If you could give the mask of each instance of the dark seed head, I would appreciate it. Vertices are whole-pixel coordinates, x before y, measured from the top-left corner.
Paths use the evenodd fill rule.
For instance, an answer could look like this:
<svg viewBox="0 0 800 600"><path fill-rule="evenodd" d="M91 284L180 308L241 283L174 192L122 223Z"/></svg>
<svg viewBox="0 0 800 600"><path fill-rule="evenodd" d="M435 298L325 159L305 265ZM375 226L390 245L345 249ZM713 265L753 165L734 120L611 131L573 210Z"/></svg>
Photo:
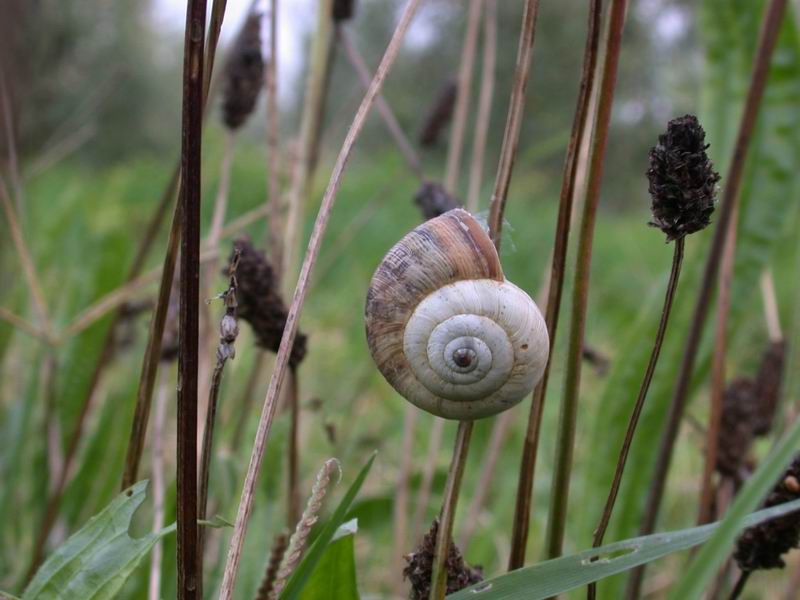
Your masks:
<svg viewBox="0 0 800 600"><path fill-rule="evenodd" d="M334 21L339 22L351 19L353 17L355 8L356 0L334 0L333 5L332 14Z"/></svg>
<svg viewBox="0 0 800 600"><path fill-rule="evenodd" d="M223 121L227 128L233 130L242 126L254 109L262 86L264 73L264 61L261 50L261 39L260 35L261 21L261 14L252 13L246 20L238 37L226 66L225 77L225 85L223 101Z"/></svg>
<svg viewBox="0 0 800 600"><path fill-rule="evenodd" d="M783 568L785 564L782 555L795 548L800 547L800 510L784 516L767 521L759 525L746 529L737 542L734 558L742 571L749 572L762 569ZM787 470L781 477L765 500L763 507L767 508L795 500L800 499L800 455L797 455Z"/></svg>
<svg viewBox="0 0 800 600"><path fill-rule="evenodd" d="M410 600L428 600L430 592L433 564L439 521L435 519L430 529L425 535L419 547L414 551L404 557L407 563L402 575L411 582ZM447 582L446 593L451 594L483 580L483 575L481 567L471 567L465 563L460 551L451 540L445 566L447 574Z"/></svg>
<svg viewBox="0 0 800 600"><path fill-rule="evenodd" d="M667 241L677 240L687 235L703 229L710 223L710 215L714 212L716 187L719 177L706 153L705 133L695 116L687 115L669 121L666 133L660 135L658 144L649 151L650 167L647 172L652 203L652 220L649 224L659 228L667 235Z"/></svg>
<svg viewBox="0 0 800 600"><path fill-rule="evenodd" d="M461 206L458 200L449 194L442 186L437 183L429 182L424 182L417 192L414 198L415 203L419 206L424 218L427 220L441 215L448 211Z"/></svg>

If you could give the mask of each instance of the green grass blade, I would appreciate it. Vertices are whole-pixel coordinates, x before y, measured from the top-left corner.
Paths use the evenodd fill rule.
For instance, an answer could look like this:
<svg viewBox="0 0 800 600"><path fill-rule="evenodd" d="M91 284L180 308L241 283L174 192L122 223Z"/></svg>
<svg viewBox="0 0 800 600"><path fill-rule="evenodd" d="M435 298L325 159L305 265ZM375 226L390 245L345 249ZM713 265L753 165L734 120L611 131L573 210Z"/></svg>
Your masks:
<svg viewBox="0 0 800 600"><path fill-rule="evenodd" d="M372 466L377 452L374 452L360 472L328 521L290 578L280 598L282 600L294 600L300 598L304 587L308 582L315 569L320 562L326 549L339 527L344 521L350 506L358 493Z"/></svg>
<svg viewBox="0 0 800 600"><path fill-rule="evenodd" d="M449 600L479 599L484 600L537 600L551 597L652 561L672 553L690 548L706 541L720 528L720 522L689 529L652 535L614 543L568 556L543 562L533 566L508 573L447 596ZM750 526L800 509L800 499L789 503L763 510L736 521L731 527L734 534L743 527ZM679 594L675 597L687 599L697 596ZM599 560L592 561L597 556Z"/></svg>

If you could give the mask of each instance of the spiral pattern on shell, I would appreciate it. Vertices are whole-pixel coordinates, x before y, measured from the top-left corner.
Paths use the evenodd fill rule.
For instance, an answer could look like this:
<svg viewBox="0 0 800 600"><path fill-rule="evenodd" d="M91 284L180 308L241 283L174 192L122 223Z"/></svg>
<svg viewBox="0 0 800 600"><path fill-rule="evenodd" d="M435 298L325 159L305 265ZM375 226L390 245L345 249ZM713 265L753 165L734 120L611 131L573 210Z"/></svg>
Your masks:
<svg viewBox="0 0 800 600"><path fill-rule="evenodd" d="M544 320L534 302L525 292L505 279L495 247L479 223L466 210L454 209L417 227L390 250L377 269L368 292L365 314L368 343L373 359L388 382L405 398L420 408L439 416L452 419L475 419L489 416L510 408L529 394L541 377L548 358L549 340Z"/></svg>

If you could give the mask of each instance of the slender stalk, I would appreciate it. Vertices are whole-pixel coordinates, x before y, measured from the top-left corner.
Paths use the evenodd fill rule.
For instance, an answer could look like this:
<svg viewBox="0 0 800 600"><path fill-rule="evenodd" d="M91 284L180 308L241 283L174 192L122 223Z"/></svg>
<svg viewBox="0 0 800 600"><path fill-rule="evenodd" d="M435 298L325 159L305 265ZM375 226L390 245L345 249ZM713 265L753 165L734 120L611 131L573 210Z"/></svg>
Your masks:
<svg viewBox="0 0 800 600"><path fill-rule="evenodd" d="M311 65L306 84L300 134L300 155L293 171L291 184L288 193L288 213L285 234L284 260L282 269L284 283L288 286L294 279L303 223L304 206L313 182L321 138L322 121L324 113L332 63L334 44L332 13L332 0L319 0L317 11L317 28L311 52Z"/></svg>
<svg viewBox="0 0 800 600"><path fill-rule="evenodd" d="M466 209L473 213L478 210L485 152L491 114L494 90L497 37L497 19L496 12L497 0L486 0L485 5L483 40L483 50L480 89L473 144Z"/></svg>
<svg viewBox="0 0 800 600"><path fill-rule="evenodd" d="M713 521L712 513L714 495L713 474L716 466L725 387L725 365L727 341L727 324L731 300L731 291L736 243L736 228L738 220L738 207L735 207L731 220L728 225L728 231L720 268L716 316L716 327L711 372L710 408L705 447L705 455L699 503L698 526Z"/></svg>
<svg viewBox="0 0 800 600"><path fill-rule="evenodd" d="M776 294L774 281L771 270L767 268L762 274L760 280L760 286L762 297L765 321L770 341L775 342L783 340L784 336L781 326Z"/></svg>
<svg viewBox="0 0 800 600"><path fill-rule="evenodd" d="M396 489L393 506L393 537L394 543L392 555L397 563L392 566L395 595L402 596L404 580L402 575L403 565L403 556L406 546L406 542L409 490L408 485L414 454L413 450L414 434L418 411L415 406L407 403L405 411L399 470L395 485Z"/></svg>
<svg viewBox="0 0 800 600"><path fill-rule="evenodd" d="M265 86L266 90L267 139L268 207L270 216L269 223L269 235L270 253L273 269L278 281L281 279L283 262L283 229L282 202L280 186L279 157L279 116L277 80L278 66L278 0L269 0L268 22L269 36L269 59L266 66Z"/></svg>
<svg viewBox="0 0 800 600"><path fill-rule="evenodd" d="M535 28L539 4L538 0L526 0L522 20L522 27L518 47L514 77L494 189L491 202L488 223L494 242L499 252L502 230L502 217L504 213L511 177L517 152L525 100L525 95L533 47Z"/></svg>
<svg viewBox="0 0 800 600"><path fill-rule="evenodd" d="M435 416L429 436L429 441L422 478L417 496L415 511L412 524L412 539L415 543L421 538L423 525L430 500L433 480L435 473L445 425L445 420Z"/></svg>
<svg viewBox="0 0 800 600"><path fill-rule="evenodd" d="M201 165L203 100L203 55L205 36L206 0L189 0L186 14L183 79L181 174L182 187L179 201L181 208L181 240L180 309L179 313L180 339L178 362L177 427L177 550L178 600L192 600L199 597L202 582L198 578L197 410L198 398L199 316Z"/></svg>
<svg viewBox="0 0 800 600"><path fill-rule="evenodd" d="M300 457L299 446L300 407L299 398L299 380L295 369L290 369L290 384L288 388L288 402L290 413L290 425L287 476L288 482L287 491L287 524L290 528L296 525L301 515L302 505L299 470Z"/></svg>
<svg viewBox="0 0 800 600"><path fill-rule="evenodd" d="M482 4L482 0L470 0L467 16L466 31L460 61L455 105L447 158L444 187L450 194L455 194L459 178L460 164L465 135L475 57Z"/></svg>
<svg viewBox="0 0 800 600"><path fill-rule="evenodd" d="M288 361L297 330L298 320L308 289L311 272L318 257L323 236L338 192L345 167L357 138L363 127L370 109L399 51L402 41L421 0L409 0L405 8L371 84L355 116L336 161L316 219L287 318L269 387L265 399L242 493L235 525L230 544L220 595L221 600L230 600L239 566L245 533L251 512L256 481L262 463L264 450L276 407L276 400L288 367Z"/></svg>
<svg viewBox="0 0 800 600"><path fill-rule="evenodd" d="M555 345L564 279L566 259L578 174L580 152L591 131L592 112L590 108L593 94L601 24L602 0L591 0L589 7L587 33L578 98L563 172L555 239L548 286L545 320L549 332L551 356ZM509 571L524 566L532 507L533 485L543 411L551 362L548 361L542 378L533 393L520 467L513 524Z"/></svg>
<svg viewBox="0 0 800 600"><path fill-rule="evenodd" d="M696 358L713 291L728 225L739 196L745 163L767 80L769 65L785 10L786 0L771 0L765 6L749 89L742 114L725 187L717 218L717 225L706 262L700 291L695 307L679 371L657 457L640 527L640 534L645 535L653 532L659 511L673 452L686 402ZM631 575L625 597L631 600L638 598L645 568L639 566Z"/></svg>
<svg viewBox="0 0 800 600"><path fill-rule="evenodd" d="M598 547L602 545L603 539L609 523L621 483L622 477L634 436L652 379L663 343L679 278L684 251L685 238L679 238L675 243L671 271L665 297L663 309L654 344L641 386L628 425L610 489L599 524L594 533L592 547ZM596 584L592 583L588 589L588 596L590 600L594 600L596 593Z"/></svg>
<svg viewBox="0 0 800 600"><path fill-rule="evenodd" d="M32 336L37 338L45 343L50 343L51 341L44 330L4 307L0 307L0 319Z"/></svg>
<svg viewBox="0 0 800 600"><path fill-rule="evenodd" d="M729 600L734 600L738 599L743 591L746 584L749 578L751 572L747 571L742 571L729 597Z"/></svg>
<svg viewBox="0 0 800 600"><path fill-rule="evenodd" d="M164 504L165 492L164 469L164 447L166 412L168 389L167 378L164 371L162 372L156 398L153 428L152 457L153 531L158 532L164 527ZM151 553L148 595L148 600L161 600L161 566L163 551L162 543L159 539L154 546Z"/></svg>
<svg viewBox="0 0 800 600"><path fill-rule="evenodd" d="M180 240L181 204L178 200L174 205L171 225L162 269L157 302L148 333L148 339L139 380L136 403L129 442L122 479L122 488L126 488L136 481L139 463L141 458L150 410L151 401L160 357L161 344ZM227 0L213 0L204 69L202 75L202 104L203 116L207 115L208 99L212 92L211 77L218 40ZM170 205L177 188L179 199L184 193L185 183L178 169L166 190L159 211L165 211ZM141 266L136 269L134 277L139 273ZM142 253L142 265L146 255Z"/></svg>
<svg viewBox="0 0 800 600"><path fill-rule="evenodd" d="M444 492L444 499L440 516L439 528L437 532L436 547L433 563L432 585L429 600L441 600L445 599L447 579L446 560L450 545L453 526L460 488L466 462L474 421L459 421L454 452Z"/></svg>
<svg viewBox="0 0 800 600"><path fill-rule="evenodd" d="M576 423L589 286L592 247L611 113L614 97L622 34L625 18L626 0L613 0L610 11L608 44L601 74L596 131L591 153L588 182L579 236L571 313L571 322L564 393L559 422L556 455L547 530L546 552L549 559L561 555L566 522Z"/></svg>
<svg viewBox="0 0 800 600"><path fill-rule="evenodd" d="M402 129L394 113L383 95L379 95L376 101L376 107L394 141L404 158L411 171L421 180L425 179L420 159ZM365 89L369 86L372 76L365 60L356 47L346 27L339 25L336 29L337 38L343 49L348 61L355 71L362 85Z"/></svg>
<svg viewBox="0 0 800 600"><path fill-rule="evenodd" d="M231 451L233 455L236 455L245 435L245 429L252 411L255 397L255 388L258 383L259 377L265 368L268 356L266 352L256 352L253 367L247 380L241 397L241 401L238 403L239 409L236 411L237 417L232 443Z"/></svg>
<svg viewBox="0 0 800 600"><path fill-rule="evenodd" d="M2 106L4 129L6 136L6 145L8 153L8 159L10 176L16 204L16 212L21 215L23 214L24 206L23 190L19 166L14 123L12 118L11 101L5 79L5 75L2 69L0 69L0 102Z"/></svg>

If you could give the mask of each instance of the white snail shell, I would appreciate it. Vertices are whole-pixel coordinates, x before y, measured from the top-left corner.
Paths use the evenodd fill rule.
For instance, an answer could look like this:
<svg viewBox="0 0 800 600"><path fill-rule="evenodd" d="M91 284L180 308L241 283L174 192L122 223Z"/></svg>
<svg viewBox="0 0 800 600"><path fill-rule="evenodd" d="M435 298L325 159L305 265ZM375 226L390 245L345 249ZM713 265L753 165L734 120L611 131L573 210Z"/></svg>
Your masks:
<svg viewBox="0 0 800 600"><path fill-rule="evenodd" d="M388 382L405 398L420 408L443 418L465 420L486 417L510 408L530 393L541 377L548 359L549 339L544 319L533 300L521 289L505 280L495 247L480 224L467 211L455 209L422 224L407 235L389 251L375 272L368 291L365 314L368 344L374 361Z"/></svg>

